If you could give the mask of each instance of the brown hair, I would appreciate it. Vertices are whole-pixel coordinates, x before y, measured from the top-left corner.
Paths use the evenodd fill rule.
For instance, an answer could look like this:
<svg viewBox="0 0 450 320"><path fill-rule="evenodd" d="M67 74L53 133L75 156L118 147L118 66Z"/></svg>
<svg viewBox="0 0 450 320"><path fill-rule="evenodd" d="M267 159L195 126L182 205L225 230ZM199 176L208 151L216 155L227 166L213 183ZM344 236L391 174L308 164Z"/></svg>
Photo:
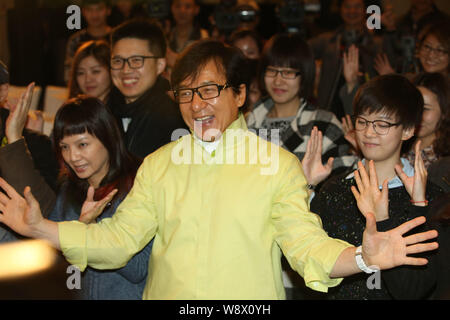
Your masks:
<svg viewBox="0 0 450 320"><path fill-rule="evenodd" d="M101 65L106 67L109 73L110 63L110 46L106 41L102 40L92 40L85 43L77 49L73 60L71 69L71 73L68 86L69 90L69 98L77 97L76 96L83 93L79 87L77 80L77 70L82 60L90 56L94 57Z"/></svg>

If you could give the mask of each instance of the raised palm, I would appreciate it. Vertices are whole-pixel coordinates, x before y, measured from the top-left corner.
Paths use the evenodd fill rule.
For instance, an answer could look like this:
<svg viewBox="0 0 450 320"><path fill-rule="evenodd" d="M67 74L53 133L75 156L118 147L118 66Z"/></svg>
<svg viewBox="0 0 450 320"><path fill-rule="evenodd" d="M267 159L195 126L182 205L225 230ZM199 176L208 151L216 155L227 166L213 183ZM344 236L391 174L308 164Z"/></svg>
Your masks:
<svg viewBox="0 0 450 320"><path fill-rule="evenodd" d="M95 190L91 185L88 190L86 199L83 204L80 216L79 221L83 222L87 224L95 222L95 220L103 211L105 207L112 199L118 190L116 189L110 192L107 196L102 199L98 201L94 201L94 196Z"/></svg>
<svg viewBox="0 0 450 320"><path fill-rule="evenodd" d="M314 185L318 184L329 176L332 170L333 158L329 158L326 165L323 165L322 160L322 139L323 139L321 131L314 127L311 132L310 140L308 140L306 152L302 160L302 165L304 173L309 184Z"/></svg>
<svg viewBox="0 0 450 320"><path fill-rule="evenodd" d="M361 161L358 162L358 170L354 172L355 180L357 187L353 186L352 185L351 190L357 202L357 205L362 214L366 217L369 212L375 213L376 221L381 221L389 218L388 207L388 190L387 186L388 182L386 179L383 183L382 190L380 191L376 172L373 160L369 160L369 176L366 171L366 170Z"/></svg>

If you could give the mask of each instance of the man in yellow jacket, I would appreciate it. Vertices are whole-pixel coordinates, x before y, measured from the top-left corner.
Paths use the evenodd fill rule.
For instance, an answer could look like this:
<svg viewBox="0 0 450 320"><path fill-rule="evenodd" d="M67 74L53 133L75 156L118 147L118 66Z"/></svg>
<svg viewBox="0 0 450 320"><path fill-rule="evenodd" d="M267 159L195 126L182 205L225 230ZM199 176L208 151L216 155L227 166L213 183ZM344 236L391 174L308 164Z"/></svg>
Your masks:
<svg viewBox="0 0 450 320"><path fill-rule="evenodd" d="M0 185L9 195L0 194L0 221L26 236L47 239L63 252L68 261L83 270L87 265L100 269L121 268L153 238L155 238L149 265L149 273L143 299L285 299L280 263L281 253L285 255L292 268L302 275L310 288L326 292L328 287L338 285L344 276L363 271L372 272L371 265L385 269L404 264L425 264L426 260L407 257L407 254L434 249L438 244L415 244L437 236L434 231L403 238L403 234L422 222L423 218L414 220L386 233L377 233L373 215L369 214L361 253L354 247L340 240L329 238L321 226L320 218L309 211L307 185L299 160L295 155L249 132L239 108L245 104L246 95L245 60L239 51L214 40L205 40L193 45L181 55L172 73L172 85L185 122L192 133L162 147L147 157L138 172L132 189L112 218L88 225L76 221L56 223L43 219L38 206L29 189L24 190L25 200L1 179ZM109 199L98 202L98 208L102 208Z"/></svg>

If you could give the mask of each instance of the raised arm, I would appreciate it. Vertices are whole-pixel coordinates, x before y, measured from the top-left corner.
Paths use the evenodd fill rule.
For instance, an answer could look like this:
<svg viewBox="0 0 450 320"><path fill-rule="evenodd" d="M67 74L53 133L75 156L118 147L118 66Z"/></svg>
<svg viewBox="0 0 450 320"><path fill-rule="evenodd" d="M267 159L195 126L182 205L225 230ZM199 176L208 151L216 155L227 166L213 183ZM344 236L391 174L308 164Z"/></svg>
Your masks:
<svg viewBox="0 0 450 320"><path fill-rule="evenodd" d="M301 162L302 164L304 173L308 183L313 186L316 186L330 175L332 168L334 158L330 157L325 165L323 165L322 160L322 143L323 137L321 131L318 130L316 126L314 126L311 132L311 136L307 143L306 152Z"/></svg>
<svg viewBox="0 0 450 320"><path fill-rule="evenodd" d="M33 190L42 210L44 217L48 216L54 206L56 197L53 187L48 182L55 183L57 167L50 141L46 136L33 133L27 134L28 144L23 136L23 132L30 106L34 84L34 82L28 86L26 91L20 98L18 102L11 110L5 124L5 133L7 138L8 144L0 148L0 171L3 178L17 190L22 191L26 186L30 186Z"/></svg>

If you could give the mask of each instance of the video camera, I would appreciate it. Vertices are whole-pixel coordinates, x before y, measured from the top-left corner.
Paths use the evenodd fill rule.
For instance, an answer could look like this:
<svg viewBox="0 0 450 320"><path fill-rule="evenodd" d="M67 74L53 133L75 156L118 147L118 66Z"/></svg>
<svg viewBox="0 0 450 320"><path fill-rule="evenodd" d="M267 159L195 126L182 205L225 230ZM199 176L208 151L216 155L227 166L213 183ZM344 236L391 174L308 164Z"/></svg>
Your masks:
<svg viewBox="0 0 450 320"><path fill-rule="evenodd" d="M215 7L214 17L217 29L222 32L226 34L230 33L237 28L238 28L241 23L246 22L252 22L257 19L259 15L259 11L249 5L241 5L237 6L237 0L221 0L219 4Z"/></svg>
<svg viewBox="0 0 450 320"><path fill-rule="evenodd" d="M282 4L277 7L277 16L280 23L286 28L288 32L297 32L299 31L304 20L305 10L303 2L300 0L284 0Z"/></svg>

